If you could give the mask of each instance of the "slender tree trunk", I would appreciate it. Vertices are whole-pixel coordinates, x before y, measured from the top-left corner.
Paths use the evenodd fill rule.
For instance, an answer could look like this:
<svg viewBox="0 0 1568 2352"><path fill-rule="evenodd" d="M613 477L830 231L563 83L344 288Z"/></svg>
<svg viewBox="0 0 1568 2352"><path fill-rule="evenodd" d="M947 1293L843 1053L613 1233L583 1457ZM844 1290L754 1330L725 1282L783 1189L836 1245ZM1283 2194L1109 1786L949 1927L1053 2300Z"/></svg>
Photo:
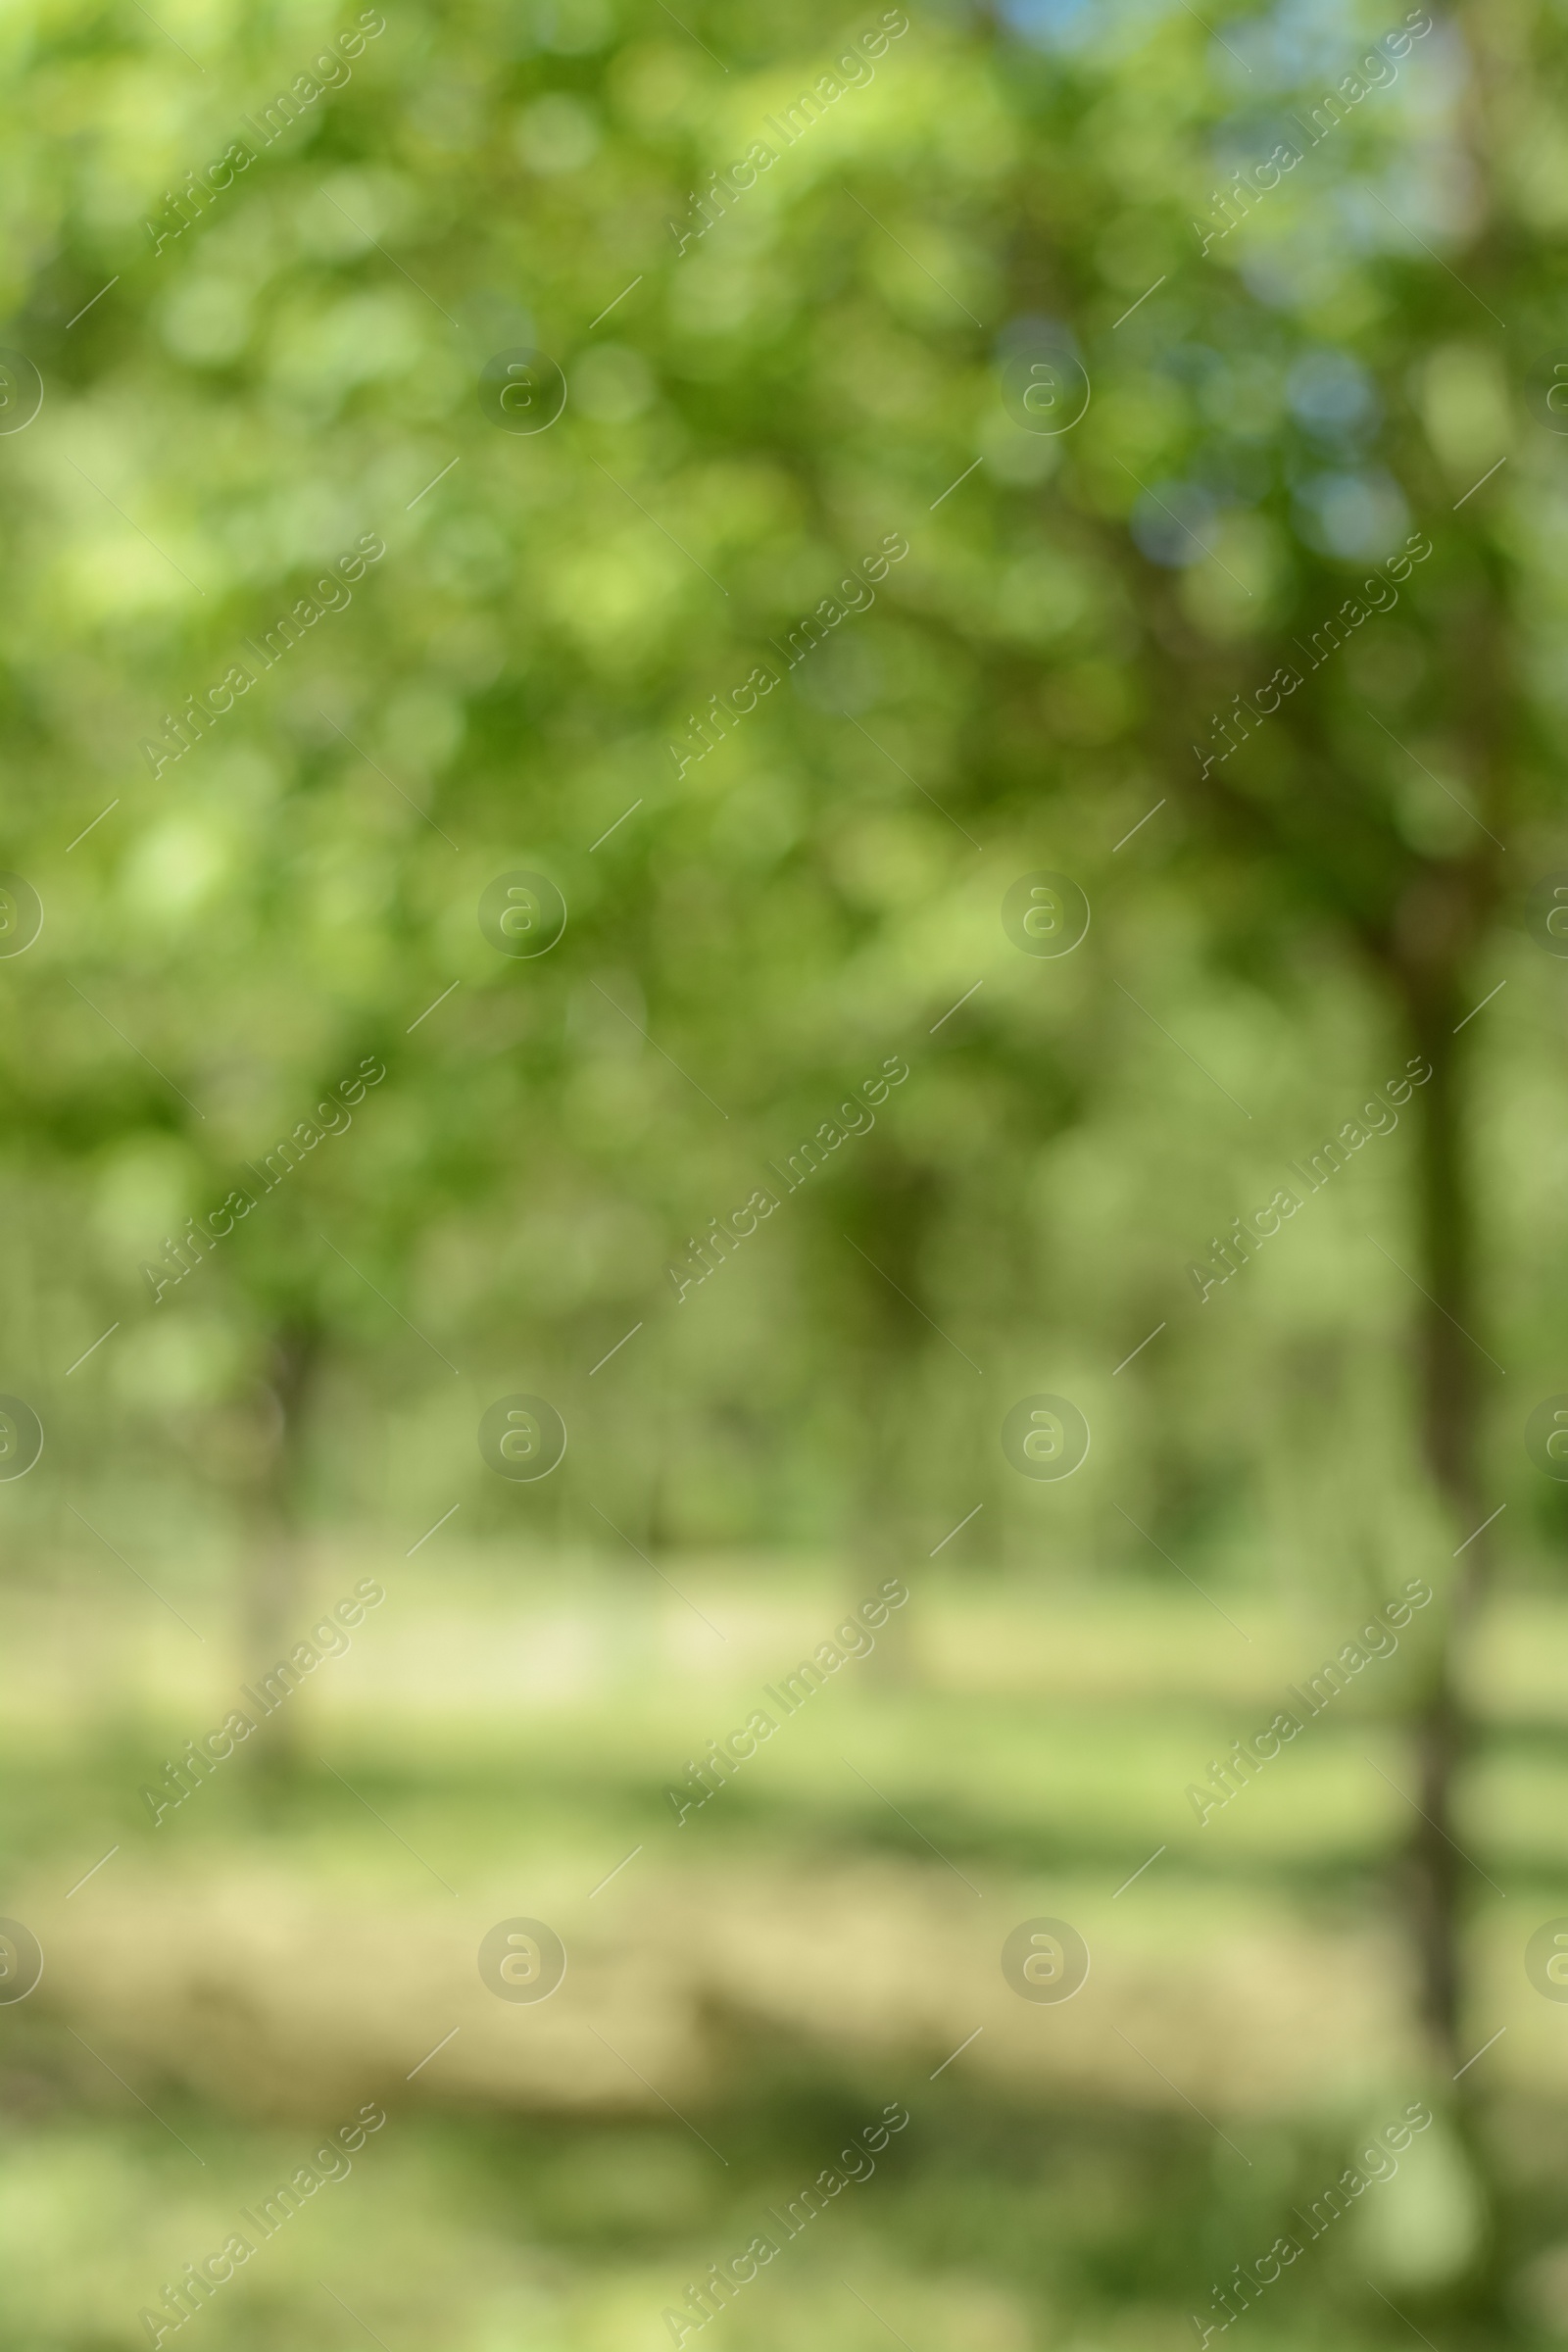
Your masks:
<svg viewBox="0 0 1568 2352"><path fill-rule="evenodd" d="M905 1575L929 1551L918 1531L930 1501L922 1481L929 1348L932 1336L923 1258L941 1207L938 1182L928 1167L902 1154L880 1138L868 1147L855 1186L845 1197L845 1227L860 1256L845 1253L858 1307L855 1319L858 1478L850 1502L849 1576L856 1600L889 1576ZM903 1683L910 1671L910 1616L895 1614L881 1632L867 1679Z"/></svg>
<svg viewBox="0 0 1568 2352"><path fill-rule="evenodd" d="M1487 1575L1487 1537L1472 1535L1485 1517L1477 1466L1482 1361L1474 1334L1478 1317L1475 1291L1476 1218L1465 1154L1462 1043L1451 1035L1452 999L1414 1006L1413 1043L1433 1072L1418 1097L1417 1150L1420 1280L1426 1296L1416 1317L1421 1445L1430 1476L1446 1504L1454 1546L1473 1537L1458 1556L1442 1638L1430 1663L1416 1727L1420 1815L1412 1841L1413 1911L1424 2021L1451 2074L1460 2061L1460 1939L1465 1879L1474 1875L1455 1845L1455 1788L1472 1740L1457 1676Z"/></svg>
<svg viewBox="0 0 1568 2352"><path fill-rule="evenodd" d="M1446 1609L1428 1660L1413 1726L1419 1808L1405 1863L1421 2013L1454 2127L1482 2205L1482 2238L1462 2278L1448 2283L1449 2302L1494 2316L1503 2285L1493 2151L1484 2106L1486 2083L1463 2068L1475 2049L1466 2046L1464 1933L1478 1887L1478 1865L1456 1816L1462 1778L1476 1746L1476 1728L1466 1709L1461 1671L1491 1577L1490 1535L1477 1532L1490 1513L1480 1479L1482 1414L1487 1377L1478 1291L1478 1222L1468 1148L1467 1036L1453 1034L1465 1010L1453 982L1469 960L1461 950L1436 986L1429 966L1424 983L1406 995L1407 1034L1433 1073L1415 1097L1419 1278L1424 1293L1415 1328L1421 1445L1429 1475L1444 1502L1454 1559Z"/></svg>
<svg viewBox="0 0 1568 2352"><path fill-rule="evenodd" d="M252 1497L252 1526L243 1597L243 1641L246 1678L254 1688L304 1637L307 1608L300 1536L300 1492L308 1403L319 1358L320 1335L316 1328L297 1323L279 1329L271 1346L268 1382L258 1402L270 1419ZM266 1778L280 1778L293 1769L298 1741L297 1703L291 1698L263 1720L245 1746L253 1766Z"/></svg>
<svg viewBox="0 0 1568 2352"><path fill-rule="evenodd" d="M1415 1323L1421 1447L1429 1476L1446 1507L1454 1570L1440 1641L1431 1659L1416 1725L1419 1818L1412 1838L1413 1916L1424 2022L1451 2076L1461 2063L1463 1913L1478 1874L1456 1840L1456 1789L1475 1739L1466 1715L1459 1671L1491 1575L1491 1537L1477 1532L1489 1515L1480 1476L1482 1415L1491 1360L1484 1350L1478 1279L1479 1234L1469 1141L1471 1104L1467 1074L1478 1032L1467 1023L1476 1004L1477 956L1497 893L1493 828L1505 823L1510 671L1496 596L1489 586L1467 600L1452 621L1449 641L1457 686L1451 723L1486 815L1482 840L1465 858L1427 866L1405 887L1387 945L1407 1037L1433 1074L1416 1092L1416 1230L1422 1298ZM1476 2086L1462 2082L1461 2100Z"/></svg>

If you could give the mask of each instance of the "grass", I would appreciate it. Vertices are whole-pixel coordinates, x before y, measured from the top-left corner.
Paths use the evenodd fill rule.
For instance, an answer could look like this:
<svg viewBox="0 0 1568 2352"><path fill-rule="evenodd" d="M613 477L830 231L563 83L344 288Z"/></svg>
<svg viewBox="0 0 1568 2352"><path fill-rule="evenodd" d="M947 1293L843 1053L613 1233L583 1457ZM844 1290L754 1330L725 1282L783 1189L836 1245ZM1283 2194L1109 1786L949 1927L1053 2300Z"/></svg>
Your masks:
<svg viewBox="0 0 1568 2352"><path fill-rule="evenodd" d="M136 2314L367 2099L390 2121L180 2331L220 2352L382 2342L389 2352L619 2352L672 2341L660 2313L749 2242L890 2100L908 2106L909 2128L749 2285L710 2332L738 2351L906 2344L923 2352L1157 2352L1194 2342L1214 2282L1266 2251L1373 2128L1433 2085L1413 2034L1391 1877L1404 1802L1366 1763L1409 1785L1397 1721L1414 1649L1377 1665L1229 1808L1200 1829L1183 1788L1334 1643L1342 1610L1307 1620L1250 1601L1246 1645L1192 1595L930 1574L870 1657L852 1661L681 1828L664 1789L841 1616L854 1581L780 1562L669 1569L721 1638L662 1590L592 1569L466 1558L389 1581L389 1604L293 1703L297 1767L268 1779L242 1753L154 1830L136 1791L185 1738L220 1719L238 1668L117 1605L92 1626L90 1646L136 1661L142 1708L101 1711L60 1672L68 1625L47 1592L20 1607L6 1676L6 1908L37 1927L49 1963L36 1996L0 2014L0 2339L17 2352L114 2352L150 2339ZM1259 2346L1544 2345L1568 2338L1568 2269L1552 2184L1568 2152L1568 2015L1530 1992L1517 1958L1530 1930L1568 1902L1554 1694L1542 1651L1562 1642L1563 1613L1536 1601L1498 1610L1475 1660L1489 1739L1467 1795L1466 1840L1502 1891L1474 1879L1474 2040L1510 2029L1477 2068L1487 2120L1480 2170L1442 2125L1238 2323ZM1007 1930L1040 1914L1073 1919L1096 1956L1084 1993L1059 2009L1017 2001L996 1964ZM473 1965L484 1930L517 1914L558 1925L572 1957L565 1984L538 2008L495 2002ZM1445 2281L1482 2197L1492 2210L1494 2295L1483 2313L1461 2308Z"/></svg>

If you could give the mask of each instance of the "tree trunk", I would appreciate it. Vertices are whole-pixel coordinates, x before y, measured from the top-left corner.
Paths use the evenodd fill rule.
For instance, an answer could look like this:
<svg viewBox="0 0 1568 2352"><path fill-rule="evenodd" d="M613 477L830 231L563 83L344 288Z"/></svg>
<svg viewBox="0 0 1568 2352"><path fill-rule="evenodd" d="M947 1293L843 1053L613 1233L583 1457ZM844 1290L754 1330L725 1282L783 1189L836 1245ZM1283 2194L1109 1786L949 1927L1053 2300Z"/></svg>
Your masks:
<svg viewBox="0 0 1568 2352"><path fill-rule="evenodd" d="M311 1325L291 1324L279 1328L271 1347L268 1381L257 1401L267 1420L252 1495L252 1524L242 1606L245 1674L253 1689L305 1637L307 1606L300 1543L301 1485L308 1401L320 1351L320 1333ZM297 1702L291 1697L259 1723L244 1751L264 1778L280 1779L293 1770L298 1743Z"/></svg>
<svg viewBox="0 0 1568 2352"><path fill-rule="evenodd" d="M1454 1566L1446 1611L1418 1697L1414 1729L1418 1814L1406 1857L1408 1898L1422 2020L1480 2205L1481 2243L1446 2294L1477 2314L1493 2313L1503 2286L1491 2142L1482 2106L1487 2084L1464 2066L1475 2054L1465 2015L1463 1939L1480 1871L1456 1818L1458 1793L1477 1740L1460 1677L1491 1575L1490 1534L1477 1532L1489 1515L1479 1471L1485 1368L1477 1292L1478 1224L1468 1150L1467 1034L1453 1034L1468 1006L1456 983L1469 958L1455 940L1456 952L1439 978L1429 965L1421 983L1406 993L1406 1034L1433 1073L1416 1095L1418 1278L1424 1292L1416 1326L1420 1440L1428 1473L1443 1501Z"/></svg>
<svg viewBox="0 0 1568 2352"><path fill-rule="evenodd" d="M1440 1639L1429 1664L1415 1727L1419 1818L1411 1843L1412 1911L1423 2021L1450 2077L1463 2060L1461 1938L1467 1893L1479 1873L1455 1843L1456 1786L1474 1743L1460 1679L1461 1664L1489 1580L1492 1538L1477 1532L1489 1515L1480 1476L1484 1374L1493 1361L1483 1348L1477 1281L1478 1222L1468 1147L1469 1102L1466 1073L1476 1030L1467 1024L1476 1004L1476 958L1497 892L1491 832L1464 859L1427 865L1405 888L1385 946L1407 1038L1433 1074L1415 1093L1417 1278L1424 1294L1415 1324L1421 1451L1430 1477L1445 1506L1454 1572ZM1474 659L1455 665L1463 684L1454 723L1488 824L1502 824L1507 732L1502 697L1507 668L1492 604L1485 597L1467 606L1460 618ZM1458 2096L1464 2101L1474 2086L1464 2079Z"/></svg>
<svg viewBox="0 0 1568 2352"><path fill-rule="evenodd" d="M1417 1720L1418 1801L1423 1812L1413 1836L1414 1919L1424 2021L1451 2074L1459 2063L1460 1937L1465 1877L1472 1873L1454 1843L1456 1783L1471 1742L1457 1672L1487 1574L1487 1537L1473 1534L1485 1516L1477 1471L1481 1357L1475 1338L1475 1213L1465 1157L1462 1068L1463 1047L1452 1035L1453 998L1444 989L1435 1001L1413 1008L1411 1027L1416 1052L1432 1065L1432 1076L1421 1090L1417 1137L1420 1281L1427 1295L1416 1318L1421 1445L1430 1476L1446 1504L1452 1548L1473 1537L1459 1554L1441 1642L1432 1659Z"/></svg>

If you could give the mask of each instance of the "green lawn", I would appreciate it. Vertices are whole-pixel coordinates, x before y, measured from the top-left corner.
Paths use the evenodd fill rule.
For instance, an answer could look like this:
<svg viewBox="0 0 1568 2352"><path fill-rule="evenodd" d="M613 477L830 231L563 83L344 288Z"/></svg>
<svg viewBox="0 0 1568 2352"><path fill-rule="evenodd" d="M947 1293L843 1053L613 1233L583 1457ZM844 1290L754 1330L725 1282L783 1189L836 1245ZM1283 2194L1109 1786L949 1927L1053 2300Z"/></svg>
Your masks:
<svg viewBox="0 0 1568 2352"><path fill-rule="evenodd" d="M812 2342L858 2352L898 2335L920 2352L1103 2352L1193 2343L1213 2283L1264 2253L1377 2127L1433 2086L1415 2041L1388 1868L1412 1786L1397 1727L1410 1654L1378 1663L1234 1802L1200 1828L1183 1789L1341 1638L1337 1625L1250 1609L1246 1642L1196 1597L924 1572L874 1653L845 1666L682 1826L664 1789L842 1617L858 1585L806 1563L670 1564L684 1599L582 1562L513 1570L461 1554L453 1569L388 1577L389 1602L298 1697L293 1774L263 1780L240 1754L153 1829L136 1792L184 1739L220 1720L237 1674L221 1642L172 1644L132 1600L101 1612L74 1679L54 1600L18 1600L6 1673L7 1908L37 1928L48 1961L37 1995L0 2017L6 2098L0 2317L14 2352L104 2352L149 2340L136 2315L368 2100L390 2120L193 2318L180 2338L225 2352L380 2340L393 2352L618 2352L671 2341L661 2312L748 2244L892 2100L910 2126L737 2296L709 2338L763 2351ZM1500 2270L1522 2345L1568 2335L1568 2275L1553 2182L1568 2149L1568 2014L1532 1993L1518 1961L1527 1933L1568 1900L1562 1748L1545 1656L1561 1650L1564 1612L1522 1603L1490 1626L1474 1667L1491 1733L1466 1799L1474 1892L1474 2035L1486 2081ZM1440 2126L1240 2322L1260 2346L1482 2342L1443 2295L1448 2260L1478 2223L1475 2174ZM1006 1932L1037 1915L1072 1920L1094 1954L1089 1984L1060 2008L1018 2001L997 1964ZM474 1966L484 1931L515 1915L556 1925L570 1954L565 1983L537 2007L494 2000ZM140 1672L141 1716L97 1705L96 1657Z"/></svg>

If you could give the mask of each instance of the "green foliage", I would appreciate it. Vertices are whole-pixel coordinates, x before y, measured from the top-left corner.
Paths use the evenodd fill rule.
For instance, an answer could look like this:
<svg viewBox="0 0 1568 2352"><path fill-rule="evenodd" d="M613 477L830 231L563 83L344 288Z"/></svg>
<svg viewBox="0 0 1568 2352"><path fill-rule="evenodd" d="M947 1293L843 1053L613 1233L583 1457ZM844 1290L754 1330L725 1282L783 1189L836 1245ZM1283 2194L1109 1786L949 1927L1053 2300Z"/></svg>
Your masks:
<svg viewBox="0 0 1568 2352"><path fill-rule="evenodd" d="M948 0L913 11L611 0L402 0L393 8L18 0L0 23L0 514L10 574L0 697L8 759L0 864L39 894L42 934L0 967L2 1389L43 1418L44 1463L0 1498L12 1583L94 1592L117 1552L211 1632L238 1593L253 1649L305 1603L290 1544L407 1551L444 1511L495 1561L714 1560L739 1594L760 1556L899 1565L964 1576L1093 1573L1162 1655L1171 1601L1353 1610L1456 1557L1408 1341L1433 1281L1471 1284L1485 1479L1519 1582L1554 1577L1564 1503L1523 1452L1525 1415L1560 1386L1561 968L1520 918L1562 852L1562 448L1551 405L1568 201L1561 15L1541 0L1469 0L1439 21L1318 0L1215 22L1162 0ZM937 2146L864 2279L879 2310L906 2241L1012 2280L942 2308L955 2346L1050 2341L1164 2342L1192 2191L1191 2149L1124 2136L1113 2094L1081 2125L1087 2186L1038 2274L1006 2120L979 2119L969 2176ZM1116 1764L1075 1833L1031 1809L1001 1733L998 1753L918 1792L997 1869L1134 1847ZM1205 1298L1190 1272L1413 1056L1440 1078ZM535 1488L494 1478L474 1443L483 1410L514 1392L548 1396L571 1436L561 1470ZM998 1443L1005 1411L1037 1391L1071 1396L1095 1434L1080 1476L1020 1480ZM1032 873L1068 875L1093 911L1070 956L1023 953L1003 903ZM798 1831L861 1848L886 1833L802 1781L742 1819L775 1860ZM515 872L559 889L568 919L547 954L504 954L480 901ZM535 2290L487 2240L465 2343L492 2352L534 2326ZM1330 1775L1331 1850L1282 1824L1287 1872L1359 1885L1372 1857ZM395 2214L485 2173L489 2144L430 2129ZM560 416L516 432L496 370L538 349L564 378ZM157 1746L157 1651L105 1700L125 1752ZM641 1751L593 1782L605 1831L643 1824L658 1767ZM595 2285L561 2342L642 2341L643 2306ZM984 1746L983 1727L911 1697L889 1748ZM129 2337L24 2299L17 2339L76 2352ZM1416 1148L1441 1096L1475 1234ZM138 2148L78 2159L132 2230ZM621 2166L641 2197L672 2161L584 2155L580 2206ZM471 1788L435 1807L482 1846L488 1819ZM114 1807L70 1755L55 1760L88 1819ZM1292 2342L1347 2339L1333 2294ZM1039 1636L1013 1583L998 1645ZM804 2286L791 2330L837 2339Z"/></svg>

